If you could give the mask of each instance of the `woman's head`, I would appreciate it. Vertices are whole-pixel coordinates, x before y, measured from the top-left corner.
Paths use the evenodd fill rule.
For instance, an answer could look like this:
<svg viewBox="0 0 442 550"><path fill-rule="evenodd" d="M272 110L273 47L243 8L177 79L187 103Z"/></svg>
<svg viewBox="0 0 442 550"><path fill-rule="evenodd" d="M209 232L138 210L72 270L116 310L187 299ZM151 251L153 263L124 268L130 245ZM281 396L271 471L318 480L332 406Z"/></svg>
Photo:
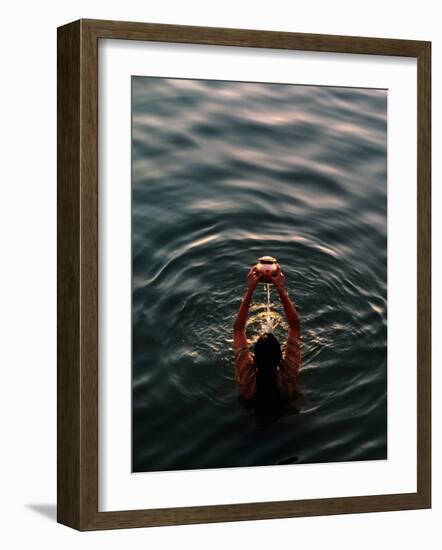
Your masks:
<svg viewBox="0 0 442 550"><path fill-rule="evenodd" d="M280 344L273 334L266 332L259 337L254 346L254 360L256 368L263 373L276 373L276 370L280 362L282 355Z"/></svg>

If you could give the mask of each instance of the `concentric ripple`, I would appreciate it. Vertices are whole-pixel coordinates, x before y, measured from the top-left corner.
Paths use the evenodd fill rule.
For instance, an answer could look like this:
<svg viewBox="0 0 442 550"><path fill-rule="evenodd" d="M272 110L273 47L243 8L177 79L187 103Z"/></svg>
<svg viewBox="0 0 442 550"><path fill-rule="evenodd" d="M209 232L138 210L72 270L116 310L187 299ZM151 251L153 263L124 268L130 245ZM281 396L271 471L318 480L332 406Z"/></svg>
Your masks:
<svg viewBox="0 0 442 550"><path fill-rule="evenodd" d="M133 471L151 471L377 459L386 458L386 347L387 343L386 184L386 91L374 90L133 77L132 84L133 133L132 142L133 366ZM289 413L265 428L257 423L253 409L246 409L238 400L238 388L234 378L232 325L245 287L246 272L260 255L277 256L285 272L288 290L297 305L302 323L302 363L299 394ZM259 285L249 314L248 337L253 343L266 319L264 285ZM284 343L287 327L275 290L271 295L274 334Z"/></svg>

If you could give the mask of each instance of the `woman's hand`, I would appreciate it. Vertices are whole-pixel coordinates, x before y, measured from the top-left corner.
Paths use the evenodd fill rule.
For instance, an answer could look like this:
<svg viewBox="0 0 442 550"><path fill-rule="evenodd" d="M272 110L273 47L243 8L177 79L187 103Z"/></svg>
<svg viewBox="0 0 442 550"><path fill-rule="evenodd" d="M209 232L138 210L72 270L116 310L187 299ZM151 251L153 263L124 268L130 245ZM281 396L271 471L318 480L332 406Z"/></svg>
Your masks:
<svg viewBox="0 0 442 550"><path fill-rule="evenodd" d="M243 341L247 342L245 332L247 318L248 312L252 297L252 295L261 277L261 273L253 266L247 275L247 290L242 300L234 325L235 338L239 338Z"/></svg>
<svg viewBox="0 0 442 550"><path fill-rule="evenodd" d="M257 267L252 267L247 276L247 286L249 291L252 292L254 291L258 283L261 278L261 273L255 268Z"/></svg>
<svg viewBox="0 0 442 550"><path fill-rule="evenodd" d="M285 289L285 277L281 270L280 266L278 264L278 267L276 271L271 274L273 284L277 289L279 293L283 292Z"/></svg>

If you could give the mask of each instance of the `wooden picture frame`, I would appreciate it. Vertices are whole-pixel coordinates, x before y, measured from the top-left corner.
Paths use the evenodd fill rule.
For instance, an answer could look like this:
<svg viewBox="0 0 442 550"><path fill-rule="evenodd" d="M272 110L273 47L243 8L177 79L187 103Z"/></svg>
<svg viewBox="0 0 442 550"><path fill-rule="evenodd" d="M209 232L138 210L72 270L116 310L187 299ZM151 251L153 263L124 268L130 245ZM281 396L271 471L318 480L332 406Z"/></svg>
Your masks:
<svg viewBox="0 0 442 550"><path fill-rule="evenodd" d="M58 386L58 506L58 522L80 530L91 530L338 514L426 508L431 507L431 383L430 379L431 313L430 247L431 157L431 46L429 42L388 39L322 35L93 20L80 20L58 28ZM417 59L418 83L418 198L418 236L417 403L417 493L411 493L222 505L105 512L98 512L98 166L98 41L102 38L325 52L413 57Z"/></svg>

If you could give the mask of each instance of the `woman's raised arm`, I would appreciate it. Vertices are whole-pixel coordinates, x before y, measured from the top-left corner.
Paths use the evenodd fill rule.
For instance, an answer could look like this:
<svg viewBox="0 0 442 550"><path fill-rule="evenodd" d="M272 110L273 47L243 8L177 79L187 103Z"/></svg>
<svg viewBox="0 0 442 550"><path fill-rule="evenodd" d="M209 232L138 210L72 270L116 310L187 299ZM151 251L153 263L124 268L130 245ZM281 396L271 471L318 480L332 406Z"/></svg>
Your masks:
<svg viewBox="0 0 442 550"><path fill-rule="evenodd" d="M301 333L299 316L295 306L291 300L285 287L285 278L279 266L277 271L272 277L273 282L278 292L281 301L283 305L288 324L288 335L284 352L285 366L287 367L282 374L290 391L294 391L296 384L301 362L301 348L300 343Z"/></svg>
<svg viewBox="0 0 442 550"><path fill-rule="evenodd" d="M260 273L259 273L254 266L249 272L247 276L247 289L245 294L242 300L238 313L234 323L234 333L240 332L245 330L247 319L248 312L250 305L251 299L254 291L261 277Z"/></svg>
<svg viewBox="0 0 442 550"><path fill-rule="evenodd" d="M249 352L246 331L246 327L247 317L253 293L259 281L261 276L255 268L252 268L247 276L247 289L242 301L236 318L234 324L234 342L235 364L236 378L242 388L241 392L244 397L248 397L252 395L254 390L254 381L253 362Z"/></svg>
<svg viewBox="0 0 442 550"><path fill-rule="evenodd" d="M272 274L272 280L278 292L281 302L283 305L288 324L291 331L295 332L298 337L300 336L300 322L298 314L295 306L291 300L285 287L285 277L281 270L279 266L275 274Z"/></svg>

